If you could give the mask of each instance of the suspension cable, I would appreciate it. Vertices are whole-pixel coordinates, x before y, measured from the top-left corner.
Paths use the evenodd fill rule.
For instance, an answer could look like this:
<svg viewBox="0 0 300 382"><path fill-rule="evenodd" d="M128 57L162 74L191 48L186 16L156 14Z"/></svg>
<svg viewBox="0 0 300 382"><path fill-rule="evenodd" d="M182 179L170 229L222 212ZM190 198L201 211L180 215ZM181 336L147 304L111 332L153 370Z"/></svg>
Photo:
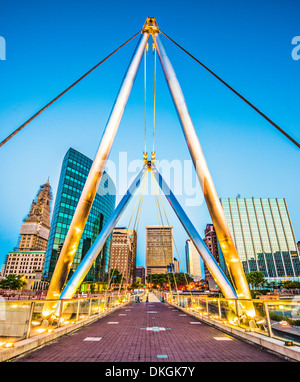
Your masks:
<svg viewBox="0 0 300 382"><path fill-rule="evenodd" d="M156 51L155 44L154 47L154 56L155 54L154 61L154 98L153 115L153 151L153 155L155 152L154 146L155 138L155 114L156 96L156 55L157 57Z"/></svg>
<svg viewBox="0 0 300 382"><path fill-rule="evenodd" d="M168 225L170 225L166 211L164 207L164 204L162 200L160 189L159 190L157 183L156 185L158 189L158 193L160 200L165 216L166 220ZM179 259L180 265L182 269L183 270L184 270L183 266L179 253L175 240L173 234L172 237L173 242L177 255ZM185 272L182 273L184 273L184 277L186 282L186 285L188 285L188 281ZM190 290L191 299L192 298L192 294ZM154 175L151 173L153 176L153 178L154 180Z"/></svg>
<svg viewBox="0 0 300 382"><path fill-rule="evenodd" d="M222 83L239 97L271 124L287 138L299 148L300 148L300 143L298 142L293 138L273 121L268 117L260 110L256 107L249 101L237 91L210 69L196 58L190 53L177 43L175 41L162 31L160 29L160 32L176 45L198 63L205 69L209 72Z"/></svg>
<svg viewBox="0 0 300 382"><path fill-rule="evenodd" d="M143 202L145 183L146 185L146 178L148 178L144 175L142 182L142 183L139 194L137 200L139 199L138 208L136 214L135 222L133 228L137 233L138 229L138 224L136 227L137 217L139 223L139 219ZM127 256L123 266L121 282L119 285L118 296L119 299L119 296L124 277L125 269L126 271L126 292L128 288L128 272L127 274L128 268L128 264L129 256ZM128 225L127 231L127 233L130 228L130 223L132 219L133 214L133 212ZM127 236L127 245L131 245L132 244L129 239L128 234Z"/></svg>
<svg viewBox="0 0 300 382"><path fill-rule="evenodd" d="M157 196L157 193L159 194L159 189L156 193L156 189L155 192L155 198L157 211L159 223L161 220L162 224L163 233L165 229L164 226L163 219L161 211L159 204L159 200ZM174 281L174 285L177 292L177 296L179 294L178 289L177 282L175 277L175 273L173 267L171 267ZM169 274L167 271L167 276L169 284L170 295L172 296L172 290L171 285ZM157 186L156 182L153 174L151 170L151 176L154 188L158 187ZM164 235L162 235L163 243L163 249L167 248L167 253L168 251L167 244L165 244ZM165 250L163 250L164 254L164 258L166 262L165 251ZM172 241L174 241L173 234L172 235ZM169 221L168 224L170 226Z"/></svg>
<svg viewBox="0 0 300 382"><path fill-rule="evenodd" d="M51 105L66 93L84 78L93 71L110 57L114 54L124 46L138 35L141 31L139 31L133 36L124 43L121 45L106 57L92 68L73 83L57 96L53 99L41 109L25 122L14 131L5 139L0 143L0 147L2 146L15 135L20 131L33 120L44 111Z"/></svg>
<svg viewBox="0 0 300 382"><path fill-rule="evenodd" d="M113 278L116 268L114 267L112 272L109 278L106 292L104 297L106 297L106 296L108 292L111 287L112 278ZM134 214L135 209L141 193L141 185L140 188L137 199L136 200L134 206L133 211L130 218L128 226L130 226L131 221ZM115 262L115 266L119 259L120 253L118 253L117 258ZM144 174L141 182L143 183L144 182L146 178L145 174ZM118 222L120 218L121 217L119 217Z"/></svg>
<svg viewBox="0 0 300 382"><path fill-rule="evenodd" d="M147 43L146 47L144 51L144 147L144 152L146 155L146 59L148 43Z"/></svg>

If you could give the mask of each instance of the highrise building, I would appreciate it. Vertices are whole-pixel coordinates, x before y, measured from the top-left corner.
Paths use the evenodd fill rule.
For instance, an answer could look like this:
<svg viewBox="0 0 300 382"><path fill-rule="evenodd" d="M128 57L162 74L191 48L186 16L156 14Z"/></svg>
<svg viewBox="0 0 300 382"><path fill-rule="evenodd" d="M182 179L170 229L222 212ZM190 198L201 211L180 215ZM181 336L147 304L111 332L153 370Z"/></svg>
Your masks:
<svg viewBox="0 0 300 382"><path fill-rule="evenodd" d="M44 275L49 280L51 279L56 263L62 247L87 177L92 164L92 160L70 147L63 160L58 187L52 221L45 261L44 271ZM114 183L107 173L104 171L84 230L70 270L68 278L70 278L108 220L114 210L115 206L116 191ZM110 236L85 278L85 281L98 282L102 282L107 281L108 277L110 252L110 244L111 238Z"/></svg>
<svg viewBox="0 0 300 382"><path fill-rule="evenodd" d="M194 280L196 282L200 281L200 280L205 278L204 265L204 263L198 251L193 243L190 239L188 239L185 246L186 260L187 272Z"/></svg>
<svg viewBox="0 0 300 382"><path fill-rule="evenodd" d="M37 271L42 271L43 269L45 257L45 251L14 251L9 253L6 259L4 275L6 278L9 274L20 275L24 275L28 278L33 278L33 274Z"/></svg>
<svg viewBox="0 0 300 382"><path fill-rule="evenodd" d="M167 266L174 262L173 251L173 232L172 234L173 226L147 226L146 229L146 276L153 274L167 273Z"/></svg>
<svg viewBox="0 0 300 382"><path fill-rule="evenodd" d="M245 273L253 271L260 271L268 278L275 279L273 278L300 277L300 265L299 254L286 201L284 198L272 199L268 198L220 198L221 202L229 227L229 228L243 266Z"/></svg>
<svg viewBox="0 0 300 382"><path fill-rule="evenodd" d="M110 265L110 269L117 269L123 276L123 284L131 284L135 281L136 277L136 259L137 239L137 235L135 229L118 228L114 228L112 236L111 254Z"/></svg>
<svg viewBox="0 0 300 382"><path fill-rule="evenodd" d="M217 236L213 224L207 224L205 230L205 236L203 239L204 242L219 265L220 265L220 260L218 244ZM204 263L205 279L208 280L213 280L213 278L206 266Z"/></svg>
<svg viewBox="0 0 300 382"><path fill-rule="evenodd" d="M180 266L179 259L178 261L175 257L174 259L174 272L176 273L180 273Z"/></svg>
<svg viewBox="0 0 300 382"><path fill-rule="evenodd" d="M142 266L136 266L136 282L139 278L141 279L141 283L144 284L145 284L145 268Z"/></svg>
<svg viewBox="0 0 300 382"><path fill-rule="evenodd" d="M40 186L40 188L36 196L31 205L30 212L24 220L24 222L21 226L20 233L18 249L20 251L46 251L50 229L50 205L52 197L51 192L51 188L48 180L44 185Z"/></svg>

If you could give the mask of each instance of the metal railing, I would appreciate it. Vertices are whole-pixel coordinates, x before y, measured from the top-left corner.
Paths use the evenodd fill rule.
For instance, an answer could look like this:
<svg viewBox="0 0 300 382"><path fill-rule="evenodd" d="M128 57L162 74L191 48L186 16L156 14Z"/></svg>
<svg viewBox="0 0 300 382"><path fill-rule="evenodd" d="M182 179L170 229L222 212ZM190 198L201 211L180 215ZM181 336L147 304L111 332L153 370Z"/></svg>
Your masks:
<svg viewBox="0 0 300 382"><path fill-rule="evenodd" d="M229 327L234 327L249 332L254 332L284 341L288 345L300 346L300 301L296 299L288 300L242 299L215 298L204 296L193 296L167 293L165 297L169 303L176 305L183 308L199 317L215 320ZM255 317L249 318L246 313L245 306L251 302L255 310Z"/></svg>
<svg viewBox="0 0 300 382"><path fill-rule="evenodd" d="M56 328L74 325L80 321L93 317L99 316L130 301L130 294L120 294L118 295L110 295L84 298L57 300L19 300L11 301L0 299L0 349L12 347L15 342L29 338L44 333L52 333ZM43 314L45 304L52 306L51 313L46 318Z"/></svg>

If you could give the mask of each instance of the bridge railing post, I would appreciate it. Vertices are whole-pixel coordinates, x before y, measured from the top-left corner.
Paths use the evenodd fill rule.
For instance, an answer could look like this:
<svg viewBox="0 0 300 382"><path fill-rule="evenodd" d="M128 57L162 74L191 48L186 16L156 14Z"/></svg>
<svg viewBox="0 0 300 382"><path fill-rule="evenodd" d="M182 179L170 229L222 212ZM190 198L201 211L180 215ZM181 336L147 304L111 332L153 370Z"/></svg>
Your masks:
<svg viewBox="0 0 300 382"><path fill-rule="evenodd" d="M264 301L263 303L264 305L264 309L265 311L267 324L269 337L273 337L273 334L271 324L269 312L268 306L268 302Z"/></svg>
<svg viewBox="0 0 300 382"><path fill-rule="evenodd" d="M26 335L26 339L28 339L30 336L31 328L31 324L33 315L34 307L35 302L33 300L31 303L29 317L27 329Z"/></svg>
<svg viewBox="0 0 300 382"><path fill-rule="evenodd" d="M91 299L90 297L89 304L88 317L90 317L91 313L92 297Z"/></svg>
<svg viewBox="0 0 300 382"><path fill-rule="evenodd" d="M77 304L76 319L76 323L78 320L79 316L80 304L80 300L78 300Z"/></svg>
<svg viewBox="0 0 300 382"><path fill-rule="evenodd" d="M59 328L61 323L62 315L64 301L63 300L59 300L60 305L59 308L58 323L57 327Z"/></svg>
<svg viewBox="0 0 300 382"><path fill-rule="evenodd" d="M238 299L235 299L235 303L236 313L237 317L238 327L240 327L240 323L239 312Z"/></svg>
<svg viewBox="0 0 300 382"><path fill-rule="evenodd" d="M220 320L222 319L221 312L221 307L220 298L218 298L218 312Z"/></svg>

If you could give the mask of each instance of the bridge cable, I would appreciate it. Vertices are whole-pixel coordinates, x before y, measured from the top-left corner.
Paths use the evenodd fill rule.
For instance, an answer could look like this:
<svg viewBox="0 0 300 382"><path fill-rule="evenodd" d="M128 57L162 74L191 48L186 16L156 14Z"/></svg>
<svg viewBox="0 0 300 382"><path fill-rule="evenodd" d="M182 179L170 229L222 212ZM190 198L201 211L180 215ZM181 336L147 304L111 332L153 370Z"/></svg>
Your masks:
<svg viewBox="0 0 300 382"><path fill-rule="evenodd" d="M181 49L198 63L205 69L209 72L216 78L245 102L258 113L271 124L287 138L299 148L300 148L300 143L298 142L293 138L285 131L281 128L273 121L268 117L260 110L249 101L237 91L210 69L196 58L190 53L177 43L175 41L162 31L160 29L160 32Z"/></svg>
<svg viewBox="0 0 300 382"><path fill-rule="evenodd" d="M163 246L163 257L166 264L166 255L165 250L167 247L165 243L164 237L165 236L161 233L164 232L164 228L163 221L160 209L158 199L154 189L154 193L156 208L158 219L160 232L162 240ZM154 177L151 170L151 177L154 188L155 188L155 182ZM167 277L169 285L170 286L171 286L170 277L169 279L169 274L167 271ZM170 287L170 292L172 296L172 293L171 289ZM167 251L168 253L168 248Z"/></svg>
<svg viewBox="0 0 300 382"><path fill-rule="evenodd" d="M160 191L156 182L153 174L151 170L152 181L155 189L156 187L157 191L155 194L155 197L157 206L157 210L159 211L160 218L162 222L162 225L164 231L164 229L163 218L159 204L159 200L157 196L157 194L160 195ZM174 270L172 266L172 272L174 283L175 288L178 296L179 296L178 288ZM167 275L169 283L169 288L171 296L172 296L172 287L169 276L169 274L167 271ZM165 247L166 247L166 245L164 239L164 235L163 238L163 243ZM174 243L174 238L172 233L172 240ZM168 225L170 226L168 219L167 221Z"/></svg>
<svg viewBox="0 0 300 382"><path fill-rule="evenodd" d="M142 31L140 31L137 33L121 45L92 68L73 83L57 96L48 103L41 109L25 122L14 131L5 139L1 142L0 143L0 147L2 146L27 125L56 101L66 93L84 78L93 71L110 57L114 54L138 35Z"/></svg>
<svg viewBox="0 0 300 382"><path fill-rule="evenodd" d="M157 56L156 51L155 45L153 44L154 45L153 50L154 48L154 56L155 54L154 61L154 98L153 115L153 155L155 152L154 146L155 138L155 114L156 96L156 60L157 62L156 57Z"/></svg>
<svg viewBox="0 0 300 382"><path fill-rule="evenodd" d="M106 296L108 292L111 287L112 278L113 278L116 268L114 267L108 281L107 290L104 297L106 297ZM129 225L130 227L130 223L132 219L137 203L139 199L139 196L141 192L141 184L140 187L138 195L134 205L133 211L130 218ZM119 259L120 254L119 252L115 263L117 263ZM142 184L145 180L145 174L144 173L142 180ZM118 221L119 221L121 217L119 217Z"/></svg>
<svg viewBox="0 0 300 382"><path fill-rule="evenodd" d="M133 212L132 212L130 220L128 226L127 231L127 233L130 228L130 224L133 216L134 215L134 211L138 201L139 199L138 208L136 214L135 222L133 228L137 233L138 225L136 228L137 217L140 216L143 200L144 194L144 190L146 182L146 177L145 173L142 180L142 184L140 185L140 189L137 200L136 201ZM118 298L120 293L121 287L123 283L125 267L128 268L128 257L127 255L126 261L123 268L122 275L121 283L119 285ZM126 290L127 292L128 284L128 279L126 276ZM127 243L131 244L129 239L128 241L127 239ZM118 256L118 258L120 254L119 252ZM128 240L128 235L127 238Z"/></svg>
<svg viewBox="0 0 300 382"><path fill-rule="evenodd" d="M167 223L170 226L169 220L167 215L161 195L160 191L158 188L158 192L160 200L165 216ZM172 237L173 242L177 255L179 259L180 265L183 271L184 271L183 265L181 260L177 246L173 234ZM184 277L186 282L186 285L188 285L188 281L185 272L182 273L184 273ZM190 290L191 299L192 298L192 294ZM154 176L153 177L154 179Z"/></svg>
<svg viewBox="0 0 300 382"><path fill-rule="evenodd" d="M144 149L144 153L146 153L146 59L148 43L147 43L146 47L144 51L144 144L145 148Z"/></svg>

